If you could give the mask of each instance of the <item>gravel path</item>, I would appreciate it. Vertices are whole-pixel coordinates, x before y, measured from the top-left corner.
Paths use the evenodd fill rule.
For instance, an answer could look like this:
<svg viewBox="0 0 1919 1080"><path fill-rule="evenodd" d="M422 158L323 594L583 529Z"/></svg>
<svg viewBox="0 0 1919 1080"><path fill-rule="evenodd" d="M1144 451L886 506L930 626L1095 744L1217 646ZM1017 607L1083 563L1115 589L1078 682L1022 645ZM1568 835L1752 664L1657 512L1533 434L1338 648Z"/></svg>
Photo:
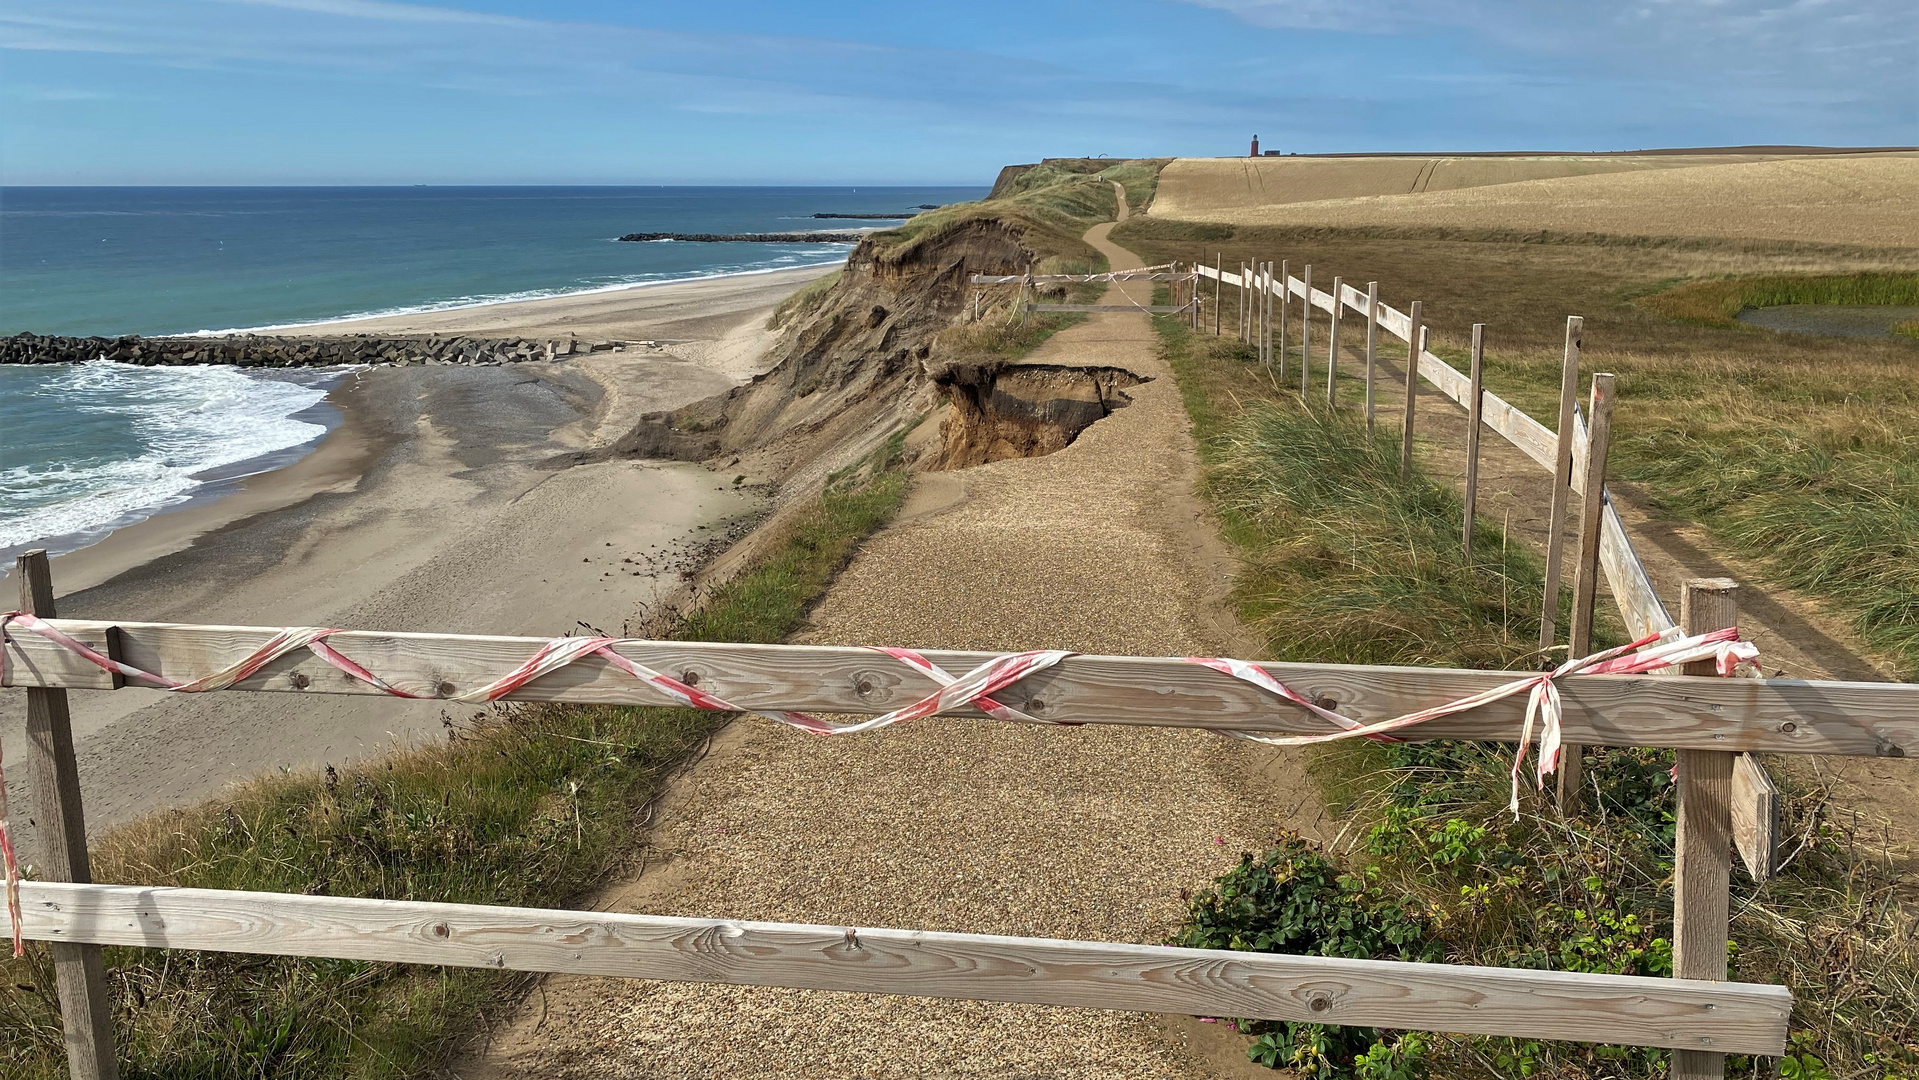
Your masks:
<svg viewBox="0 0 1919 1080"><path fill-rule="evenodd" d="M1042 729L984 722L929 721L867 736L821 739L752 718L736 724L679 787L654 834L652 870L605 901L618 910L1142 942L1161 941L1183 913L1182 889L1207 881L1256 845L1303 800L1272 785L1271 754L1199 733L1104 728ZM1161 655L1235 650L1203 608L1220 587L1212 532L1190 495L1195 456L1178 393L1144 315L1102 315L1054 337L1032 361L1118 365L1155 380L1132 389L1134 403L1096 424L1061 453L927 476L902 519L869 541L817 611L806 641L1011 650L1038 647ZM1152 1017L1077 1009L720 986L552 978L494 1038L486 1055L454 1066L461 1076L828 1077L1189 1077L1221 1075L1206 1065L1208 1029ZM1105 242L1106 225L1088 234L1120 269L1139 260Z"/></svg>

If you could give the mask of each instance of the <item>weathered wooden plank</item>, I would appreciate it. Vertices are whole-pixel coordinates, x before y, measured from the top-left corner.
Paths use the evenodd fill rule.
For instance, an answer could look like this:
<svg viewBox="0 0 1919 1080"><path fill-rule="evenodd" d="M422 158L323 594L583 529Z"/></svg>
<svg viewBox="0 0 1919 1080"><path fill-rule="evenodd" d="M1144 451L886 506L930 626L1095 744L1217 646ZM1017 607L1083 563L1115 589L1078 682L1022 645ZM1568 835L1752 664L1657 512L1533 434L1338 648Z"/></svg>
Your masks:
<svg viewBox="0 0 1919 1080"><path fill-rule="evenodd" d="M1473 533L1476 520L1478 471L1484 399L1483 380L1485 323L1474 323L1471 334L1471 367L1467 400L1468 419L1465 454L1466 466L1462 538L1463 561L1470 568L1473 560Z"/></svg>
<svg viewBox="0 0 1919 1080"><path fill-rule="evenodd" d="M1776 866L1781 802L1779 791L1767 772L1753 755L1747 753L1736 755L1733 771L1731 811L1734 843L1753 880L1762 883L1770 879Z"/></svg>
<svg viewBox="0 0 1919 1080"><path fill-rule="evenodd" d="M1865 683L1599 675L1562 680L1566 738L1592 744L1879 756L1919 753L1919 684ZM1325 723L1247 683L1175 658L1075 655L994 695L1048 722L1306 733L1329 730ZM747 710L785 709L873 715L909 704L935 689L930 681L887 655L860 648L684 642L626 642L617 651L640 664L690 682ZM529 657L547 639L346 630L328 640L336 649L407 691L447 698L497 679ZM1383 719L1481 692L1523 673L1454 669L1261 662L1263 667L1309 699L1330 698L1341 712L1362 720ZM124 659L133 665L177 680L208 674L247 656L274 634L276 628L120 623ZM673 700L591 656L523 687L507 699L668 706ZM7 634L7 675L21 685L107 690L107 674L35 634L15 629ZM302 650L283 657L234 687L237 691L377 695L381 693ZM1512 740L1521 726L1523 695L1419 727L1426 738ZM926 649L925 656L957 675L997 654ZM55 619L64 631L98 637L110 623ZM969 708L948 715L979 716Z"/></svg>
<svg viewBox="0 0 1919 1080"><path fill-rule="evenodd" d="M1614 375L1598 372L1592 378L1590 404L1594 420L1587 450L1574 471L1583 477L1578 549L1575 566L1568 656L1577 657L1591 654L1597 582L1601 564L1600 542L1604 504L1604 478L1607 465L1610 424L1614 393ZM1568 816L1576 813L1582 800L1583 740L1566 739L1558 771L1556 790L1559 809Z"/></svg>
<svg viewBox="0 0 1919 1080"><path fill-rule="evenodd" d="M1377 280L1368 284L1365 309L1367 316L1367 324L1365 344L1365 411L1369 437L1375 433L1375 402L1376 356L1378 320L1376 316L1378 287Z"/></svg>
<svg viewBox="0 0 1919 1080"><path fill-rule="evenodd" d="M1468 399L1470 391L1470 381L1468 377L1429 351L1422 350L1419 356L1418 373L1453 401L1464 406Z"/></svg>
<svg viewBox="0 0 1919 1080"><path fill-rule="evenodd" d="M1053 312L1088 312L1093 313L1116 312L1145 312L1155 314L1170 314L1186 312L1193 306L1189 303L1173 305L1045 305L1029 302L1025 308L1030 312L1040 313Z"/></svg>
<svg viewBox="0 0 1919 1080"><path fill-rule="evenodd" d="M1633 547L1608 491L1603 497L1599 556L1604 573L1629 634L1636 637L1668 629L1673 623L1651 584L1648 576Z"/></svg>
<svg viewBox="0 0 1919 1080"><path fill-rule="evenodd" d="M630 978L782 987L1388 1027L1767 1054L1781 1054L1793 999L1785 987L1452 965L1418 964L985 935L132 886L79 886L29 882L22 887L28 938L414 963Z"/></svg>
<svg viewBox="0 0 1919 1080"><path fill-rule="evenodd" d="M1554 434L1549 458L1535 460L1553 473L1548 512L1548 536L1539 642L1540 653L1548 657L1556 642L1556 626L1563 558L1564 536L1573 472L1573 434L1583 319L1575 316L1567 318L1557 430Z"/></svg>
<svg viewBox="0 0 1919 1080"><path fill-rule="evenodd" d="M1405 379L1399 473L1402 482L1410 481L1412 471L1412 463L1415 432L1420 360L1426 335L1421 325L1422 301L1414 301L1412 305L1411 320L1408 338L1408 360L1405 370Z"/></svg>
<svg viewBox="0 0 1919 1080"><path fill-rule="evenodd" d="M999 276L975 275L968 280L972 284L1074 283L1126 281L1186 282L1194 280L1197 275L1189 271L1115 271L1106 273L1079 275L1003 275Z"/></svg>
<svg viewBox="0 0 1919 1080"><path fill-rule="evenodd" d="M1382 329L1403 342L1409 342L1412 332L1412 320L1409 314L1400 312L1382 301L1379 305L1379 321Z"/></svg>
<svg viewBox="0 0 1919 1080"><path fill-rule="evenodd" d="M67 691L63 689L27 689L26 733L38 827L36 853L40 877L54 881L91 883L90 859ZM99 945L60 941L53 946L55 991L61 1015L64 1046L72 1080L113 1080L118 1075L112 1024L112 1002ZM42 548L21 553L16 565L21 611L50 619L57 615L48 557ZM107 676L108 684L118 687L124 681L116 674Z"/></svg>
<svg viewBox="0 0 1919 1080"><path fill-rule="evenodd" d="M1675 977L1723 981L1727 975L1730 905L1729 886L1733 843L1731 806L1735 755L1728 752L1690 749L1677 751L1675 767L1677 806L1675 849L1673 961ZM1683 584L1681 626L1686 634L1702 634L1737 624L1737 583L1725 578L1692 579ZM1720 1080L1725 1074L1724 1051L1716 1048L1683 1048L1674 1053L1670 1074L1677 1080ZM1713 675L1712 661L1697 661L1685 666L1686 675ZM1595 413L1595 441L1602 444L1600 413Z"/></svg>

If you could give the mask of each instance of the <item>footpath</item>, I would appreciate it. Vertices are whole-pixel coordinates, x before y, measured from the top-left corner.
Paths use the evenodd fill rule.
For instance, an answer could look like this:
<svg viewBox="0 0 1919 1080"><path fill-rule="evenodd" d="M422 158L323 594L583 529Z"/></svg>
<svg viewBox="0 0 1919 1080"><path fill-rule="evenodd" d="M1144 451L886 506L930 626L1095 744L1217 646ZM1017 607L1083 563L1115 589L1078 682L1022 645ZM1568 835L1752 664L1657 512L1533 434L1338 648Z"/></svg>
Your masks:
<svg viewBox="0 0 1919 1080"><path fill-rule="evenodd" d="M675 787L653 828L643 873L599 899L608 910L1140 942L1161 942L1184 915L1183 891L1206 883L1285 824L1312 830L1320 799L1295 757L1202 733L1093 727L1050 729L983 721L929 720L859 737L823 738L743 717ZM1155 655L1246 654L1221 608L1227 559L1192 489L1198 462L1178 392L1145 314L1102 314L1052 337L1028 363L1119 366L1152 380L1128 390L1133 399L1056 454L921 476L901 518L867 543L816 612L805 642L1008 650L1038 648ZM1239 1039L1197 1021L1065 1008L739 987L552 977L451 1071L461 1077L1203 1077L1253 1075ZM1107 241L1105 224L1086 236L1120 270L1141 262ZM1150 301L1150 283L1111 285L1106 303Z"/></svg>

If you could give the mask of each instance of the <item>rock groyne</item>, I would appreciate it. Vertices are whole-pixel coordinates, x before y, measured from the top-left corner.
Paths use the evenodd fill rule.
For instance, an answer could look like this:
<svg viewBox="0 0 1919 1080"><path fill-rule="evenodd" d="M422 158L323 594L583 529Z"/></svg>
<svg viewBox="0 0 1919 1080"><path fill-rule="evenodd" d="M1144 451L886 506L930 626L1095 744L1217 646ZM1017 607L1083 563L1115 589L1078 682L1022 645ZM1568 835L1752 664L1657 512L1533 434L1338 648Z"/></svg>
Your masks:
<svg viewBox="0 0 1919 1080"><path fill-rule="evenodd" d="M152 366L224 364L246 367L312 367L361 364L443 364L494 365L621 349L626 342L561 339L498 338L437 335L399 336L345 335L318 336L236 335L180 337L71 337L22 333L0 339L0 364L80 363L103 359L123 363Z"/></svg>
<svg viewBox="0 0 1919 1080"><path fill-rule="evenodd" d="M632 233L620 236L617 240L629 242L673 241L688 242L750 242L773 243L858 243L869 234L864 231L817 231L809 232L726 234L654 232Z"/></svg>

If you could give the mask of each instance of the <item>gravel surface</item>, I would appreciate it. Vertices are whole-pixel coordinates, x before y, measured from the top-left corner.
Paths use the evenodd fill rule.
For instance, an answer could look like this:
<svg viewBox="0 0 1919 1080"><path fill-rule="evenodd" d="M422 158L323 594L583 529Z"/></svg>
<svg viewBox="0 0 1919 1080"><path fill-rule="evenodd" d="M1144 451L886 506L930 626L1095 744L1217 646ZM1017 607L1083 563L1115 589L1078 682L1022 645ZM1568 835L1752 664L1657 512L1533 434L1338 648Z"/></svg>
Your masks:
<svg viewBox="0 0 1919 1080"><path fill-rule="evenodd" d="M651 870L604 901L617 910L1139 942L1161 942L1183 913L1181 891L1221 873L1285 816L1280 793L1263 794L1248 781L1248 749L1204 733L1093 727L1048 730L982 721L931 720L869 735L824 739L751 718L739 721L681 784L654 831ZM1193 449L1177 391L1144 315L1103 315L1054 337L1033 361L1117 365L1156 380L1132 389L1134 402L1091 427L1062 452L921 478L947 497L915 500L901 520L869 541L817 611L805 641L1010 650L1039 647L1159 655L1224 651L1197 608L1218 587L1194 561ZM492 1040L488 1052L455 1066L461 1077L1175 1077L1214 1076L1167 1023L1147 1016L1078 1009L723 986L552 978ZM1111 248L1114 267L1139 264L1129 253Z"/></svg>

